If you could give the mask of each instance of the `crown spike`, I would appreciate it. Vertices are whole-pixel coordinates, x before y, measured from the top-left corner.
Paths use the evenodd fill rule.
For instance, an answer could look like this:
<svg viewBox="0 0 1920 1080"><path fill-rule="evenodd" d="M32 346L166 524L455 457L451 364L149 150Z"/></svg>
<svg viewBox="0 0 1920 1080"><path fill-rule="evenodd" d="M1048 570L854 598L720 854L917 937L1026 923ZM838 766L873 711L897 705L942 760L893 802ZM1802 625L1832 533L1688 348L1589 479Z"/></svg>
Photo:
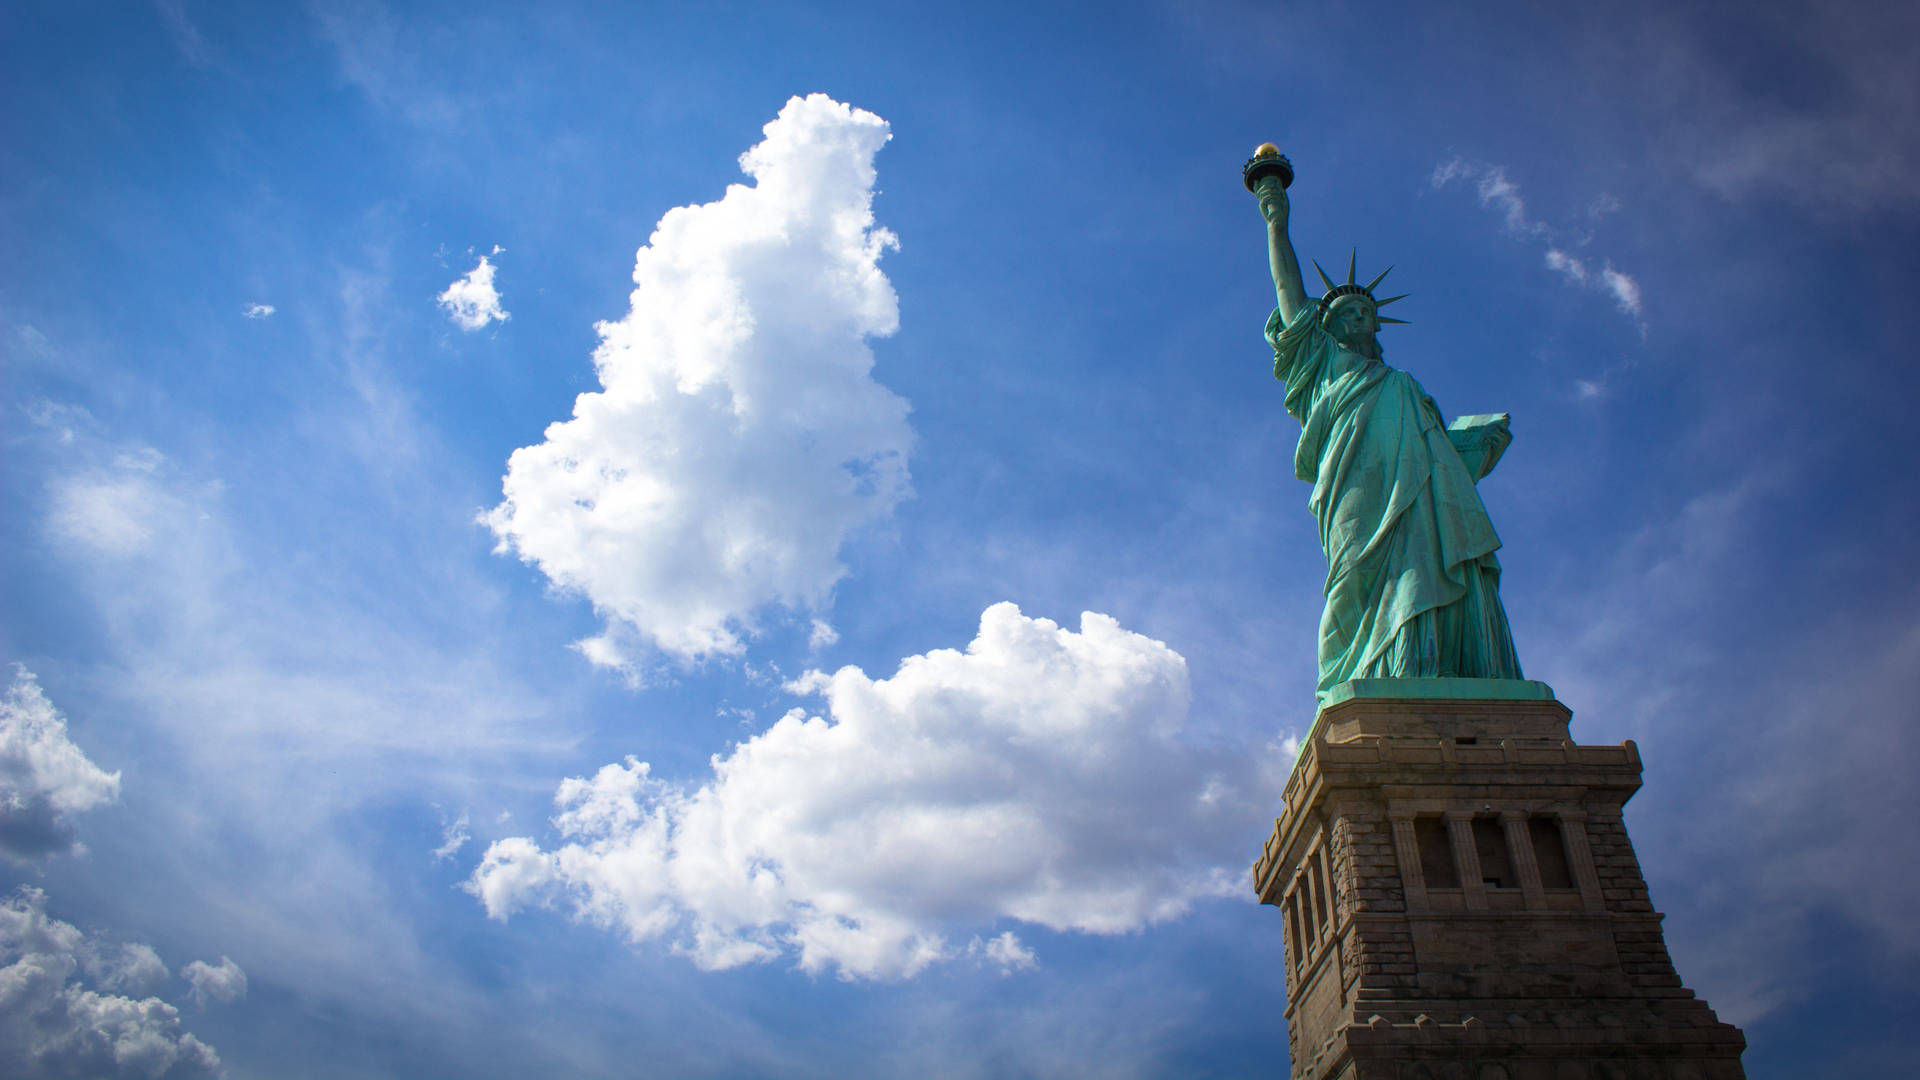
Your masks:
<svg viewBox="0 0 1920 1080"><path fill-rule="evenodd" d="M1374 288L1378 286L1391 271L1394 268L1392 264L1365 286L1365 290L1370 294Z"/></svg>
<svg viewBox="0 0 1920 1080"><path fill-rule="evenodd" d="M1405 298L1411 294L1400 294L1395 296L1387 298L1375 300L1375 307L1378 308Z"/></svg>
<svg viewBox="0 0 1920 1080"><path fill-rule="evenodd" d="M1313 260L1313 264L1321 279L1329 292L1336 287L1334 282L1316 260Z"/></svg>
<svg viewBox="0 0 1920 1080"><path fill-rule="evenodd" d="M1376 322L1383 324L1400 324L1404 325L1409 324L1410 320L1405 320L1389 317L1375 315Z"/></svg>
<svg viewBox="0 0 1920 1080"><path fill-rule="evenodd" d="M1357 247L1351 251L1349 266L1347 273L1346 284L1351 285L1356 284Z"/></svg>

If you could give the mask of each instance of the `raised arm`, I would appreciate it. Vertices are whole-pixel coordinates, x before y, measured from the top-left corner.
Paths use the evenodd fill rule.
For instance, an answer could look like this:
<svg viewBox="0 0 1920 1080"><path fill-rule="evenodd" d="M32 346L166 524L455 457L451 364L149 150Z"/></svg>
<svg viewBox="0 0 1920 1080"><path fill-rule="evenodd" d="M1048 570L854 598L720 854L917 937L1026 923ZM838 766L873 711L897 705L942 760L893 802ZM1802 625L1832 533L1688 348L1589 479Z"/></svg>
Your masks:
<svg viewBox="0 0 1920 1080"><path fill-rule="evenodd" d="M1278 305L1283 320L1291 324L1297 313L1309 303L1298 262L1288 231L1290 204L1285 187L1277 177L1268 176L1259 180L1255 190L1263 216L1267 222L1271 272L1276 289Z"/></svg>

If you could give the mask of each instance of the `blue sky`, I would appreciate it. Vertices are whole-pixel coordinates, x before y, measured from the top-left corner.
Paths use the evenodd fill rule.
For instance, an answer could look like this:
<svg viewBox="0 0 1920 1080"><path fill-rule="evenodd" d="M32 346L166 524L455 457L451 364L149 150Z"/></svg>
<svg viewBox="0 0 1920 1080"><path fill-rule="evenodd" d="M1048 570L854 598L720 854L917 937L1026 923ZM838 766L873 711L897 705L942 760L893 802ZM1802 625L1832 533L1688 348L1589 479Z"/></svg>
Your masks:
<svg viewBox="0 0 1920 1080"><path fill-rule="evenodd" d="M1556 687L1583 742L1638 741L1648 774L1627 815L1684 980L1748 1033L1750 1076L1886 1074L1914 1056L1915 701L1920 677L1914 462L1916 167L1910 8L1624 4L1586 14L1512 6L1247 5L244 5L16 4L0 16L0 546L0 661L7 662L6 956L52 957L32 1008L72 1029L67 1049L28 1063L21 1028L0 1026L15 1071L190 1076L1270 1075L1285 1060L1279 919L1245 885L1311 704L1323 565L1262 328L1272 302L1261 221L1237 168L1264 139L1292 155L1295 242L1331 269L1349 252L1409 296L1382 344L1452 414L1510 411L1516 442L1481 491L1503 539L1504 597L1526 673ZM113 1003L152 999L138 1054L84 1059Z"/></svg>

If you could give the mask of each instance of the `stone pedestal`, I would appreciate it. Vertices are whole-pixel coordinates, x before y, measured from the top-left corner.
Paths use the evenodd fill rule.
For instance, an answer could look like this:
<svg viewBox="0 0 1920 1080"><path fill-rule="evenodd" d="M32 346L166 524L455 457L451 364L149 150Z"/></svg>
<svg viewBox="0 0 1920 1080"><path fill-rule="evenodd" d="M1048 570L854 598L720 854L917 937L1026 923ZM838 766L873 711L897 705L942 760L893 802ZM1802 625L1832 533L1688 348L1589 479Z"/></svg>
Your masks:
<svg viewBox="0 0 1920 1080"><path fill-rule="evenodd" d="M1293 1080L1733 1080L1741 1077L1742 1034L1680 984L1620 813L1641 783L1636 745L1579 746L1568 737L1569 712L1542 683L1447 680L1375 680L1338 688L1322 709L1285 790L1284 810L1252 871L1260 901L1279 907L1286 942L1289 1039Z"/></svg>

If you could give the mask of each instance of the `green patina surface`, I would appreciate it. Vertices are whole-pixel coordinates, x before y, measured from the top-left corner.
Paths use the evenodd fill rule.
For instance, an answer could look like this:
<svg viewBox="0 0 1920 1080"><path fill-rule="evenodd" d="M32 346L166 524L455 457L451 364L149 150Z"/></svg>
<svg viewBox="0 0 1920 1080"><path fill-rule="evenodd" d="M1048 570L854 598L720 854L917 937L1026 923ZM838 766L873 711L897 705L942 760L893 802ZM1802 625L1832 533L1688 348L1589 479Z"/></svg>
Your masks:
<svg viewBox="0 0 1920 1080"><path fill-rule="evenodd" d="M1307 505L1315 516L1328 566L1319 632L1317 698L1323 708L1341 686L1388 681L1525 683L1499 593L1498 538L1475 485L1493 469L1511 438L1506 414L1469 415L1447 425L1436 403L1410 374L1386 364L1376 336L1381 324L1401 321L1380 316L1377 309L1400 297L1376 298L1372 292L1386 274L1359 285L1352 260L1340 285L1315 264L1327 292L1309 299L1288 231L1290 168L1270 145L1262 147L1243 174L1267 221L1270 262L1278 303L1265 328L1287 409L1303 426L1293 461L1297 477L1312 486ZM1429 696L1500 697L1490 687Z"/></svg>
<svg viewBox="0 0 1920 1080"><path fill-rule="evenodd" d="M1481 700L1556 700L1554 692L1548 684L1535 680L1449 677L1426 678L1370 678L1350 680L1336 685L1322 695L1319 708L1324 709L1354 699Z"/></svg>
<svg viewBox="0 0 1920 1080"><path fill-rule="evenodd" d="M1365 678L1348 680L1319 693L1317 710L1306 737L1302 739L1295 757L1296 765L1309 744L1320 734L1330 708L1350 701L1372 699L1388 700L1455 701L1489 700L1506 701L1558 701L1550 684L1534 680L1449 677L1415 677L1411 678Z"/></svg>

